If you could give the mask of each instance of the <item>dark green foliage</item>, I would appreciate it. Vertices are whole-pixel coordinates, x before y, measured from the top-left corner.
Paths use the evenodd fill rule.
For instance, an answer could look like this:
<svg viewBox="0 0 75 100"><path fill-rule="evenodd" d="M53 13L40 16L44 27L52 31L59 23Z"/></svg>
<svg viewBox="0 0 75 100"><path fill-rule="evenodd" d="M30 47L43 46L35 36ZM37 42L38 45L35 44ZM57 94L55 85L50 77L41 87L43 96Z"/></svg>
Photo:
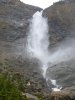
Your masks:
<svg viewBox="0 0 75 100"><path fill-rule="evenodd" d="M38 100L43 100L43 96L44 95L40 94L35 95L38 97Z"/></svg>
<svg viewBox="0 0 75 100"><path fill-rule="evenodd" d="M0 77L0 100L27 100L26 96L24 97L23 97L21 92L15 84L11 81L11 77L7 76L9 75L3 74L5 75L1 74Z"/></svg>

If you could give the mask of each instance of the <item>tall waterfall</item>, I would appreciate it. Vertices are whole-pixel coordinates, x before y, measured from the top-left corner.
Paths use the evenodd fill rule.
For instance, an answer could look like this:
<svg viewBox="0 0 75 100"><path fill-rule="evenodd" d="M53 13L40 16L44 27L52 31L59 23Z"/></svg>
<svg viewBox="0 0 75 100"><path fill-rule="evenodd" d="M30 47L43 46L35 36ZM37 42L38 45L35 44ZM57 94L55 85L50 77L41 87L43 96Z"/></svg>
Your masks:
<svg viewBox="0 0 75 100"><path fill-rule="evenodd" d="M42 73L44 78L47 80L46 73L48 68L48 64L50 61L50 54L48 50L49 44L51 43L49 43L48 28L48 22L46 17L45 19L42 15L42 12L44 11L39 12L38 10L33 16L31 21L30 22L29 28L28 41L28 51L30 56L36 58L40 60L42 64L42 68L41 68L43 72L44 73ZM58 85L56 84L56 80L54 80L50 79L52 83L52 84L56 87L52 89L55 91L59 91L61 89L58 89Z"/></svg>

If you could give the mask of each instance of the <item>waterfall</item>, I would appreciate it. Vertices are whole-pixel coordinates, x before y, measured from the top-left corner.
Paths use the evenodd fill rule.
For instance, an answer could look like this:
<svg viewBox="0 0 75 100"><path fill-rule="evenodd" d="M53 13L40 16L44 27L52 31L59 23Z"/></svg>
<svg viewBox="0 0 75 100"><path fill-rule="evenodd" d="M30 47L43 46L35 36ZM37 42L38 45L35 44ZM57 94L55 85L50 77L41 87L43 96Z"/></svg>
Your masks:
<svg viewBox="0 0 75 100"><path fill-rule="evenodd" d="M33 16L30 22L29 28L28 39L28 50L29 54L31 57L39 59L42 64L42 68L41 68L43 72L44 73L42 73L44 78L47 80L46 77L47 79L46 74L47 70L49 66L48 65L49 61L50 63L50 52L48 50L49 44L51 43L49 43L48 28L48 23L47 18L43 17L42 15L43 11L39 12L38 10ZM56 85L56 80L52 81L54 80L50 79L52 83L52 84L56 87L52 89L55 91L60 91L60 88L59 90L57 83Z"/></svg>

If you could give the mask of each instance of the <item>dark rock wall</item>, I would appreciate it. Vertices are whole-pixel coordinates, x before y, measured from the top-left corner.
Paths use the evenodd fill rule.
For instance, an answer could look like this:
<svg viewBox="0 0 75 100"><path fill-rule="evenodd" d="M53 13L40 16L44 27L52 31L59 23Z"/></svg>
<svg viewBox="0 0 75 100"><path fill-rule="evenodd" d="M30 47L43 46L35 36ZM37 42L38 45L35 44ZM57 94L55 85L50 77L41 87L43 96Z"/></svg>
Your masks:
<svg viewBox="0 0 75 100"><path fill-rule="evenodd" d="M65 0L66 1L62 1L55 3L50 7L44 10L44 15L48 17L49 27L49 32L50 36L51 44L55 44L59 41L60 41L67 37L75 37L75 32L74 34L75 28L75 2L73 1L71 1L67 0L69 2L65 2L67 1Z"/></svg>
<svg viewBox="0 0 75 100"><path fill-rule="evenodd" d="M0 39L8 41L13 41L19 38L24 37L26 36L26 32L28 25L29 21L28 21L36 11L41 10L40 8L31 6L29 5L24 4L18 0L5 0L7 1L3 0L5 1L2 0L2 3L0 3ZM18 4L14 4L17 2L18 2Z"/></svg>

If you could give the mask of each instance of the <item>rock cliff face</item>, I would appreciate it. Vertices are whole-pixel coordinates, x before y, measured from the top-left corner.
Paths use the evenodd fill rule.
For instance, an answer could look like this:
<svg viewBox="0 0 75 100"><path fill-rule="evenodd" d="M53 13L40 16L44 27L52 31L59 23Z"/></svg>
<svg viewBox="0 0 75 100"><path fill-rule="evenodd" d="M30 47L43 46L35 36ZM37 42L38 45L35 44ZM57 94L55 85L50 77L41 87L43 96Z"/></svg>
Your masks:
<svg viewBox="0 0 75 100"><path fill-rule="evenodd" d="M0 0L0 3L4 3L11 4L16 4L20 2L20 0Z"/></svg>
<svg viewBox="0 0 75 100"><path fill-rule="evenodd" d="M49 33L51 38L51 42L52 44L56 44L58 40L59 41L62 41L64 38L69 37L75 37L74 30L75 32L75 1L73 0L64 0L66 1L62 1L55 3L50 7L44 10L44 16L45 14L48 18L49 22Z"/></svg>
<svg viewBox="0 0 75 100"><path fill-rule="evenodd" d="M28 29L29 21L32 16L35 12L39 10L40 12L41 8L36 7L28 5L23 3L18 0L0 0L0 46L1 44L0 48L1 56L3 53L3 56L5 51L5 55L4 57L10 53L10 55L14 55L11 53L15 53L15 52L19 54L21 53L22 54L26 52L24 52L25 50L26 38L27 34L26 33Z"/></svg>
<svg viewBox="0 0 75 100"><path fill-rule="evenodd" d="M59 45L59 48L61 48L61 46L63 43L63 41L68 40L69 43L69 41L74 39L75 41L75 0L65 0L63 1L62 1L55 3L50 7L44 10L44 14L43 15L48 17L49 26L49 30L50 38L51 46L54 47L58 45ZM62 85L63 88L62 89L61 94L60 92L58 93L55 92L53 95L54 99L52 97L52 100L69 100L73 99L73 100L75 99L74 95L75 97L75 95L74 91L75 91L74 85L75 87L75 79L74 81L75 72L74 74L75 68L75 58L72 59L68 61L64 61L49 67L48 71L47 72L48 78L49 76L53 79L56 79L57 80L57 84ZM65 96L66 88L68 88L69 94ZM62 92L64 88L65 89L64 96ZM71 90L72 86L74 89L74 90ZM65 46L62 51L64 52ZM69 95L73 94L72 95L72 96ZM60 53L59 55L61 55ZM73 93L71 93L72 91ZM72 45L71 46L72 48Z"/></svg>
<svg viewBox="0 0 75 100"><path fill-rule="evenodd" d="M18 73L24 76L25 77L25 81L29 83L30 83L30 85L26 87L26 92L33 93L41 93L39 92L43 93L47 90L48 92L47 86L45 81L40 73L39 69L38 68L38 64L36 60L30 61L24 58L26 58L25 50L26 38L27 34L26 33L28 29L29 21L34 13L41 10L41 8L36 7L28 5L23 3L18 0L0 0L0 70L1 72L3 68L4 72L6 70L10 73L10 72L17 73ZM23 55L23 59L22 57ZM44 85L44 89L43 87ZM4 69L5 67L5 70ZM45 84L42 84L43 83Z"/></svg>
<svg viewBox="0 0 75 100"><path fill-rule="evenodd" d="M25 37L28 23L29 23L28 21L37 10L42 10L39 8L35 7L24 4L18 0L1 0L0 3L0 39L3 40L9 41L13 41L20 38Z"/></svg>

